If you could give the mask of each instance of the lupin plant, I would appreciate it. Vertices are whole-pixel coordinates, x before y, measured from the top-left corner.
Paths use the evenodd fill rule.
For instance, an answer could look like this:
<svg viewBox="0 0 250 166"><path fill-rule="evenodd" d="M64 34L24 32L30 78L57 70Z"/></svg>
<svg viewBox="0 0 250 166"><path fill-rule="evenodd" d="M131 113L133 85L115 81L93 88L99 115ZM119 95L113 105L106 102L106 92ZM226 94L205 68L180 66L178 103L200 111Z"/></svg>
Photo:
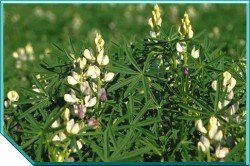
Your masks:
<svg viewBox="0 0 250 166"><path fill-rule="evenodd" d="M99 161L109 162L122 161L155 161L159 162L178 161L245 161L245 119L246 115L245 98L246 89L245 84L245 59L232 61L229 57L216 46L211 47L207 40L201 39L199 32L194 31L192 24L195 20L186 11L177 28L163 24L163 12L158 5L155 5L151 16L144 19L149 25L149 33L145 34L144 40L136 41L127 41L123 44L108 45L100 33L96 33L93 40L94 47L77 49L71 44L71 50L67 50L56 45L58 53L53 64L47 63L46 59L40 63L43 71L32 75L33 80L30 89L11 90L6 94L5 107L5 130L34 161L54 161L58 162Z"/></svg>

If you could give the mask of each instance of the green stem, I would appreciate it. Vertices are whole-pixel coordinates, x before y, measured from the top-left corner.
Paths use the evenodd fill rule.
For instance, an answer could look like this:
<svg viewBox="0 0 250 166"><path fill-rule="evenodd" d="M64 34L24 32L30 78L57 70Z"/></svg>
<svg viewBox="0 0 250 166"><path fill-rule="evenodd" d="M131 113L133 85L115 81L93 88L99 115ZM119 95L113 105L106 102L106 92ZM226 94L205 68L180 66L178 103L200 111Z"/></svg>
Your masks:
<svg viewBox="0 0 250 166"><path fill-rule="evenodd" d="M210 162L211 162L211 160L210 149L207 149L206 151L207 161Z"/></svg>

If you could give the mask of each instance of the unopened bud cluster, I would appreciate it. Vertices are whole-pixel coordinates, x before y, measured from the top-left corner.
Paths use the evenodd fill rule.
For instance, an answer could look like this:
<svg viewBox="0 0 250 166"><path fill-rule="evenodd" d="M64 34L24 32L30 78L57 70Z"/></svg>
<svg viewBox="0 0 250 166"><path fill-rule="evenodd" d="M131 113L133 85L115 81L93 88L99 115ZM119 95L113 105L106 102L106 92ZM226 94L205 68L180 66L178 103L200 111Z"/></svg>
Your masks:
<svg viewBox="0 0 250 166"><path fill-rule="evenodd" d="M154 6L154 10L152 12L152 16L153 17L149 18L148 23L151 29L150 34L150 36L154 38L160 35L160 29L162 22L162 20L159 6L157 4Z"/></svg>

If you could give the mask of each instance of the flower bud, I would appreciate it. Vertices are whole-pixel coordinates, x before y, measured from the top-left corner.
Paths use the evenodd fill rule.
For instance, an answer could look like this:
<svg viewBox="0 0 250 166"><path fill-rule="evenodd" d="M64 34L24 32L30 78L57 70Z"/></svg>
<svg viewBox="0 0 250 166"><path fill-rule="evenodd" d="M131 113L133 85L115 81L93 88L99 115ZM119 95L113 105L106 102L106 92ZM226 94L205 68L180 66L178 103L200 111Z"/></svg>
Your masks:
<svg viewBox="0 0 250 166"><path fill-rule="evenodd" d="M98 96L102 102L106 101L107 100L107 96L105 88L101 88L99 92L98 91Z"/></svg>
<svg viewBox="0 0 250 166"><path fill-rule="evenodd" d="M67 122L66 126L66 130L67 132L72 134L76 134L80 131L80 127L78 123L75 123L74 119L71 119L71 120Z"/></svg>
<svg viewBox="0 0 250 166"><path fill-rule="evenodd" d="M204 134L208 133L207 132L206 128L204 127L201 119L197 120L196 119L195 126L198 130L199 131Z"/></svg>

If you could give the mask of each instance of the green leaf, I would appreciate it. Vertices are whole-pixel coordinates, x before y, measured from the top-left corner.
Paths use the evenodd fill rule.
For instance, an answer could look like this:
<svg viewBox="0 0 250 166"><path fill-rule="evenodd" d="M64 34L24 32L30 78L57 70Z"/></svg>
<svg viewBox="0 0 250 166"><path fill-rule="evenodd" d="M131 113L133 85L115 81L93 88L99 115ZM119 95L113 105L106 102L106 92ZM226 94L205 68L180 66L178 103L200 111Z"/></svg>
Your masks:
<svg viewBox="0 0 250 166"><path fill-rule="evenodd" d="M142 71L137 63L133 57L131 50L126 47L125 46L125 51L127 56L129 60L136 69L141 73Z"/></svg>
<svg viewBox="0 0 250 166"><path fill-rule="evenodd" d="M126 68L124 67L108 66L105 68L108 68L106 69L116 73L128 74L133 75L133 74L137 74L139 73L127 67Z"/></svg>
<svg viewBox="0 0 250 166"><path fill-rule="evenodd" d="M239 155L240 154L239 151L243 151L242 150L245 146L245 141L241 141L243 142L238 143L230 152L225 158L225 160L224 158L225 162L230 162L235 161L232 159ZM237 160L237 159L238 158L234 159ZM242 157L241 155L240 157Z"/></svg>
<svg viewBox="0 0 250 166"><path fill-rule="evenodd" d="M134 80L130 83L128 87L124 93L124 98L126 98L129 94L129 93L135 89L136 87L136 86L140 80L141 79L141 75L138 75L140 76L136 76L138 77L134 79L136 80Z"/></svg>
<svg viewBox="0 0 250 166"><path fill-rule="evenodd" d="M138 76L132 76L124 80L121 80L117 83L112 86L108 89L108 92L111 92L116 90L132 82L136 80Z"/></svg>
<svg viewBox="0 0 250 166"><path fill-rule="evenodd" d="M92 142L91 147L94 152L96 152L103 162L104 160L105 162L105 158L102 152L101 146L100 148L96 143Z"/></svg>
<svg viewBox="0 0 250 166"><path fill-rule="evenodd" d="M48 103L48 99L45 99L43 100L37 104L35 105L34 105L27 110L18 117L18 120L20 120L26 116L28 114L30 114L34 112L34 111L44 107L44 106L48 104L47 101Z"/></svg>

